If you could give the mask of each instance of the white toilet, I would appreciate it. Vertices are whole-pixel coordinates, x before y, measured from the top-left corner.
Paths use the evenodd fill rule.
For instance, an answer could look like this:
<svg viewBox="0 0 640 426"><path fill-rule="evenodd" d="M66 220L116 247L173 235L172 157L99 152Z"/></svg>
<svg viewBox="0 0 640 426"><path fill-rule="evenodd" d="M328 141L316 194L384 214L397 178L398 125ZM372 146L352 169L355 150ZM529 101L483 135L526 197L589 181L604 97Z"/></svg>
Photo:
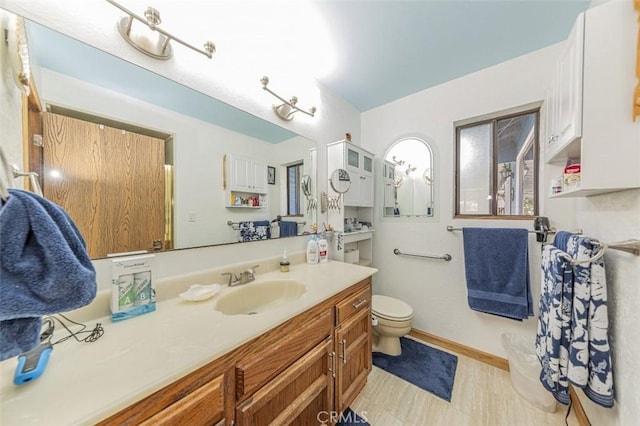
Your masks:
<svg viewBox="0 0 640 426"><path fill-rule="evenodd" d="M401 354L401 347L399 338L409 333L412 326L413 310L411 306L400 300L391 297L379 295L372 295L373 337L373 352L381 352L390 355L396 356ZM377 319L377 326L375 323Z"/></svg>

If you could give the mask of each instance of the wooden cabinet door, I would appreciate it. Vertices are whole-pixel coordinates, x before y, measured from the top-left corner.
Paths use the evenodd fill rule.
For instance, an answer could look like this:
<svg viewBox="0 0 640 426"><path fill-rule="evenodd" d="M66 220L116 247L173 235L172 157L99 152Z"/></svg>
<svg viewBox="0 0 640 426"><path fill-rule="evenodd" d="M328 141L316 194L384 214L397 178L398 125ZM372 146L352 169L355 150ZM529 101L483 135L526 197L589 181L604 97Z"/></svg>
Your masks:
<svg viewBox="0 0 640 426"><path fill-rule="evenodd" d="M43 118L44 136L44 180L43 191L46 198L62 206L69 214L85 239L90 257L99 258L111 253L153 249L155 241L164 242L165 220L165 194L164 141L159 139L51 113L45 113Z"/></svg>
<svg viewBox="0 0 640 426"><path fill-rule="evenodd" d="M371 344L371 309L367 308L362 310L342 323L336 330L335 340L337 359L336 376L337 376L335 393L336 397L336 409L341 412L349 406L365 385L368 374L371 370L372 361Z"/></svg>
<svg viewBox="0 0 640 426"><path fill-rule="evenodd" d="M211 425L224 420L224 376L220 376L199 388L140 424L143 426L172 425L187 424L191 426L206 425Z"/></svg>
<svg viewBox="0 0 640 426"><path fill-rule="evenodd" d="M333 363L333 342L332 338L327 338L253 395L236 409L236 419L237 425L266 425L270 424L282 426L291 424L300 425L307 425L318 424L323 420L322 413L327 413L333 411L333 379L331 370Z"/></svg>

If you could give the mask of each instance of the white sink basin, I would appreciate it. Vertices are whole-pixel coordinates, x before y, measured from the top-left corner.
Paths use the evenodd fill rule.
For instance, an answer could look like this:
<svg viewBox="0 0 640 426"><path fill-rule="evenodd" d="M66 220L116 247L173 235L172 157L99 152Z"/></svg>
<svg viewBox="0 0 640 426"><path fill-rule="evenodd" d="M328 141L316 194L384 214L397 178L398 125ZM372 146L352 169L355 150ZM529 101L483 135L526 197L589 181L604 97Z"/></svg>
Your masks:
<svg viewBox="0 0 640 426"><path fill-rule="evenodd" d="M225 294L221 294L217 302L215 309L227 315L252 315L267 311L291 301L297 300L300 296L306 292L306 286L297 280L278 279L252 283L239 286L230 290Z"/></svg>

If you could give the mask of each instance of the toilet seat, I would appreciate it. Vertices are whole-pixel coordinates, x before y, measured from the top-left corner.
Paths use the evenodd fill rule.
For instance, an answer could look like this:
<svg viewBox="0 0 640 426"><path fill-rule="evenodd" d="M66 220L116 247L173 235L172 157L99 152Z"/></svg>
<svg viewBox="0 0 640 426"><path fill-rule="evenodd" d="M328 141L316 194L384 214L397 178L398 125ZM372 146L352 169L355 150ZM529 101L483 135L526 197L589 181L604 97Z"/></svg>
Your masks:
<svg viewBox="0 0 640 426"><path fill-rule="evenodd" d="M413 310L410 305L400 300L391 297L379 295L372 295L372 314L380 318L392 321L405 321L413 318Z"/></svg>

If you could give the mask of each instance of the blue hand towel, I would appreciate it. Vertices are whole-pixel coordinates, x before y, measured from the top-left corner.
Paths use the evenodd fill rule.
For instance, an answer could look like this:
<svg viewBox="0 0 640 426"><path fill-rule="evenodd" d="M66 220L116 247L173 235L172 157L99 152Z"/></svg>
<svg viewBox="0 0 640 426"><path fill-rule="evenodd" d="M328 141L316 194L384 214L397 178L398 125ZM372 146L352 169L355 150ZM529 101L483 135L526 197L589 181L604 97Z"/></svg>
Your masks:
<svg viewBox="0 0 640 426"><path fill-rule="evenodd" d="M463 228L465 271L468 293L468 303L471 309L517 320L521 320L533 315L533 307L530 289L530 282L528 252L528 231L524 229L500 228L470 228Z"/></svg>
<svg viewBox="0 0 640 426"><path fill-rule="evenodd" d="M0 314L0 361L15 356L38 345L40 332L40 316L72 310L90 303L95 298L97 287L95 270L86 250L85 243L79 231L67 213L59 206L31 192L10 189L8 199L0 210Z"/></svg>
<svg viewBox="0 0 640 426"><path fill-rule="evenodd" d="M296 236L297 234L297 222L289 221L279 221L280 234L280 237L287 237Z"/></svg>

